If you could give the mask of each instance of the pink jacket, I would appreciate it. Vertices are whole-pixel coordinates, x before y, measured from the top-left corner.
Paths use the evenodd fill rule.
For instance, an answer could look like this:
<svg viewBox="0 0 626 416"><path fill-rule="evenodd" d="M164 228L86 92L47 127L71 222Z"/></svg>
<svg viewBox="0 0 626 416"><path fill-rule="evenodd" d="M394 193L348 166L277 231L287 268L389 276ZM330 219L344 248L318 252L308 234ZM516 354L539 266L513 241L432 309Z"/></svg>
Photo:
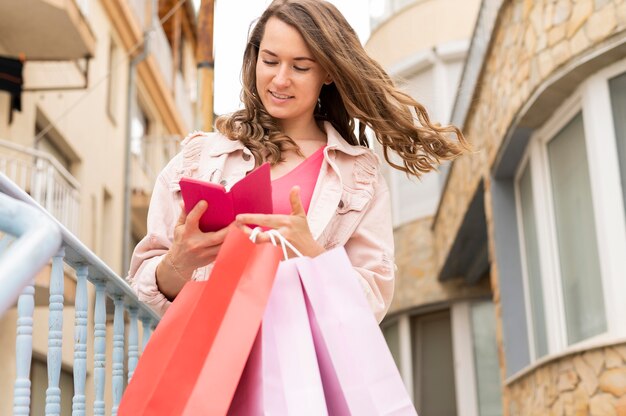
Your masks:
<svg viewBox="0 0 626 416"><path fill-rule="evenodd" d="M359 279L376 318L381 321L388 309L393 295L394 283L394 253L389 192L379 168L379 158L368 148L349 145L329 123L324 123L329 144L324 151L324 160L312 198L308 218L309 226L314 238L327 249L343 245L355 270L355 277ZM255 167L252 153L238 141L233 141L218 133L208 133L195 132L182 141L182 151L170 161L157 178L148 213L147 235L136 246L131 261L128 279L140 299L162 315L170 303L158 289L155 277L156 267L172 244L174 226L180 214L180 189L178 183L181 177L186 176L221 184L229 188ZM213 264L195 270L193 280L204 280L208 278Z"/></svg>

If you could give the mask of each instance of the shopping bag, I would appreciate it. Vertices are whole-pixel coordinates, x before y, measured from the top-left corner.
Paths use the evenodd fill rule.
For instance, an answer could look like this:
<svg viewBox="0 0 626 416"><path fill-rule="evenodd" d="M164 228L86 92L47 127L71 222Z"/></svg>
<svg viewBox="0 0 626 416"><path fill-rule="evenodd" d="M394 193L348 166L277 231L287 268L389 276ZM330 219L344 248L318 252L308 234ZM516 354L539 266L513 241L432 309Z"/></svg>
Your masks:
<svg viewBox="0 0 626 416"><path fill-rule="evenodd" d="M293 260L282 261L278 270L259 332L231 404L229 414L235 416L272 415L322 416L327 414L326 405L303 293L296 266Z"/></svg>
<svg viewBox="0 0 626 416"><path fill-rule="evenodd" d="M304 257L295 260L304 290L310 322L329 414L333 416L364 415L416 415L416 411L407 392L390 351L343 247L338 247L312 259Z"/></svg>
<svg viewBox="0 0 626 416"><path fill-rule="evenodd" d="M158 325L144 351L120 404L118 415L124 416L149 415L225 415L227 411L259 328L282 253L280 249L268 243L253 244L242 231L234 227L229 232L218 255L209 279L203 282L190 282L185 285Z"/></svg>

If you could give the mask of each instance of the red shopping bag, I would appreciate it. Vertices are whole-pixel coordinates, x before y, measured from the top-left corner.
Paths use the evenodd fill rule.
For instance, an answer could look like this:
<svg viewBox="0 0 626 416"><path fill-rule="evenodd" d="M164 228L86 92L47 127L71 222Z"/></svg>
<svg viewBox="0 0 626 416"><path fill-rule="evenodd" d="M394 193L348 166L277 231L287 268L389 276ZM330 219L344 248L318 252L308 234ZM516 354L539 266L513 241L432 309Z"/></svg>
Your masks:
<svg viewBox="0 0 626 416"><path fill-rule="evenodd" d="M282 261L278 270L259 332L229 409L229 415L238 416L274 415L323 416L328 414L307 313L303 291L294 260Z"/></svg>
<svg viewBox="0 0 626 416"><path fill-rule="evenodd" d="M338 247L313 259L304 257L295 260L304 290L310 322L329 414L333 416L366 415L386 416L417 415L416 411L407 392L385 340L343 247Z"/></svg>
<svg viewBox="0 0 626 416"><path fill-rule="evenodd" d="M229 232L222 246L209 279L203 282L190 282L185 285L157 327L146 347L122 399L118 412L119 416L154 415L225 415L227 411L259 328L282 253L279 248L267 243L257 245L251 242L243 232L233 227Z"/></svg>

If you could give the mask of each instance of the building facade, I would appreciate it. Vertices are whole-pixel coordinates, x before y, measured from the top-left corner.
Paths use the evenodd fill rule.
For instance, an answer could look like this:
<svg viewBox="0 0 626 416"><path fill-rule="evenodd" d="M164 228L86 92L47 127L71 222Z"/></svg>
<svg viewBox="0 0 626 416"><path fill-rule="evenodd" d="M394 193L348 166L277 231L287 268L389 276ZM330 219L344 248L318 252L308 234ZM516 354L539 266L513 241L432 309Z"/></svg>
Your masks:
<svg viewBox="0 0 626 416"><path fill-rule="evenodd" d="M486 242L480 239L486 232L481 200L474 204L470 238L456 242L456 255L444 265L439 261L435 237L435 228L442 192L446 187L447 165L438 171L424 175L418 180L408 179L403 172L388 169L384 172L391 191L397 266L394 300L382 327L401 374L420 414L431 415L502 415L501 384L498 368L495 315ZM480 1L437 0L405 1L403 0L371 1L373 29L365 49L382 64L401 88L426 107L432 120L445 124L450 123L453 107L462 76L480 6Z"/></svg>
<svg viewBox="0 0 626 416"><path fill-rule="evenodd" d="M504 415L626 415L626 255L625 195L626 177L626 1L620 0L578 0L574 1L526 0L495 1L483 0L452 115L470 139L475 150L452 163L432 227L435 269L442 269L459 255L458 242L475 239L476 204L486 224L478 244L488 246L489 277L496 315L496 329ZM470 273L470 268L461 268L461 273Z"/></svg>
<svg viewBox="0 0 626 416"><path fill-rule="evenodd" d="M0 2L0 74L13 81L10 85L0 84L0 170L30 194L119 275L124 276L129 252L144 234L148 202L156 176L162 167L177 151L179 139L194 128L196 85L196 16L191 4L169 0L70 0L66 1L31 0L16 2ZM47 382L46 369L49 281L50 271L48 267L36 277L33 342L31 414L43 414ZM76 279L71 270L65 273L65 298L61 381L63 414L71 414L74 312L72 302L75 297ZM13 308L0 319L0 389L6 398L12 398L15 375L15 340L17 311ZM87 404L93 396L93 368L87 368ZM0 414L11 414L12 400L0 400ZM92 349L93 319L90 319L88 347ZM110 383L106 384L107 406L110 410ZM93 296L91 292L89 311L93 311ZM112 372L108 358L107 379ZM112 328L107 327L107 338L112 336Z"/></svg>

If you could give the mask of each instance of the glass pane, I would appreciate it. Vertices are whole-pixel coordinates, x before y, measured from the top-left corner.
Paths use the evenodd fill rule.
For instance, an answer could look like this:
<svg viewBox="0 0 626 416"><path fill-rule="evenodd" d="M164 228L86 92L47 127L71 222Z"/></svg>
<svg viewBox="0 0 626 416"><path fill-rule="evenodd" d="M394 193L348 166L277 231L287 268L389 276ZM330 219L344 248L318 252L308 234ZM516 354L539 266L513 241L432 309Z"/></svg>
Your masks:
<svg viewBox="0 0 626 416"><path fill-rule="evenodd" d="M616 140L621 175L622 191L622 195L624 199L624 207L626 207L626 73L610 80L609 83L615 128Z"/></svg>
<svg viewBox="0 0 626 416"><path fill-rule="evenodd" d="M582 114L579 114L548 143L548 151L551 174L562 284L565 308L568 339L569 345L606 331L606 321L598 254L589 172L586 151Z"/></svg>
<svg viewBox="0 0 626 416"><path fill-rule="evenodd" d="M413 364L415 404L419 414L431 416L447 416L456 414L456 403L450 316L448 312L417 316L412 323L413 351L414 355Z"/></svg>
<svg viewBox="0 0 626 416"><path fill-rule="evenodd" d="M496 332L495 310L492 301L475 302L471 306L472 334L474 346L474 354L479 411L479 416L499 416L503 414L501 395L500 369L498 359Z"/></svg>
<svg viewBox="0 0 626 416"><path fill-rule="evenodd" d="M539 358L547 354L547 341L544 306L544 301L540 265L538 241L534 205L534 199L532 189L532 178L529 164L528 163L518 183L522 218L522 230L523 228L527 279L529 293L527 295L529 299L531 311L531 318L533 332L535 353L535 358Z"/></svg>
<svg viewBox="0 0 626 416"><path fill-rule="evenodd" d="M383 334L387 342L389 348L391 352L397 367L399 368L401 367L400 356L400 347L399 330L399 326L397 322L382 328Z"/></svg>

